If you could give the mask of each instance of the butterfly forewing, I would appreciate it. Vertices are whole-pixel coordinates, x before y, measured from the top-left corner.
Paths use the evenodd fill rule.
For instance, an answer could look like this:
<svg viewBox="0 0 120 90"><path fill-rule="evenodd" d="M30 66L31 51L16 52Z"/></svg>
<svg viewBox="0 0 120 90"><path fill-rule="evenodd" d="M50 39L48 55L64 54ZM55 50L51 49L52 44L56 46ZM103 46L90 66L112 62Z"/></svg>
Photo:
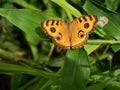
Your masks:
<svg viewBox="0 0 120 90"><path fill-rule="evenodd" d="M74 19L72 23L75 23L77 27L80 27L78 28L82 30L87 33L93 32L92 31L97 21L97 17L94 15L85 15L87 16L83 16L79 18Z"/></svg>
<svg viewBox="0 0 120 90"><path fill-rule="evenodd" d="M58 27L58 23L57 20L46 20L42 22L41 25L41 26L46 34L51 37L55 37L57 33L58 34L60 30L60 27ZM57 28L57 29L56 30L56 28Z"/></svg>

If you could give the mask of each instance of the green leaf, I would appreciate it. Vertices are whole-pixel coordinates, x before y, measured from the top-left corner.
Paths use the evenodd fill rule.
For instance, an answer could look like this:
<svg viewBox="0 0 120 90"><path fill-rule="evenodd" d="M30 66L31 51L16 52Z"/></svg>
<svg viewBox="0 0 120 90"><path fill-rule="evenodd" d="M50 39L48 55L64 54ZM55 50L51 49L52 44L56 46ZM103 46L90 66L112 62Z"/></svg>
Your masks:
<svg viewBox="0 0 120 90"><path fill-rule="evenodd" d="M37 75L42 76L46 78L47 78L56 82L60 82L59 77L59 75L54 73L50 73L42 70L36 69L33 68L28 66L16 65L2 62L0 62L0 71L9 72L15 73L28 74L39 76Z"/></svg>
<svg viewBox="0 0 120 90"><path fill-rule="evenodd" d="M50 0L53 2L57 4L63 8L66 12L70 13L75 16L78 17L82 15L79 11L72 6L64 0Z"/></svg>
<svg viewBox="0 0 120 90"><path fill-rule="evenodd" d="M98 44L86 44L84 47L88 55L91 53L102 44L100 43Z"/></svg>
<svg viewBox="0 0 120 90"><path fill-rule="evenodd" d="M48 37L47 37L43 31L43 29L42 31L40 27L37 27L35 30L36 32L39 36L41 40L45 40L50 41Z"/></svg>
<svg viewBox="0 0 120 90"><path fill-rule="evenodd" d="M120 14L118 14L111 12L97 4L93 1L91 0L86 0L86 2L83 7L87 13L92 14L94 14L98 16L98 17L101 16L106 16L108 19L108 24L106 24L103 28L103 29L107 34L107 35L111 36L116 39L119 40L120 40L120 25L119 24L120 22L119 17L120 19Z"/></svg>
<svg viewBox="0 0 120 90"><path fill-rule="evenodd" d="M13 24L17 27L20 28L24 33L25 31L25 36L30 46L31 50L33 54L34 59L36 59L36 56L38 52L36 47L34 46L37 45L39 43L40 39L38 35L35 30L37 27L40 27L41 20L42 22L43 20L52 18L54 18L47 15L45 15L41 12L31 10L25 9L2 9L1 7L0 11L0 15L4 17Z"/></svg>
<svg viewBox="0 0 120 90"><path fill-rule="evenodd" d="M116 52L120 50L120 44L115 44L111 46L114 52Z"/></svg>
<svg viewBox="0 0 120 90"><path fill-rule="evenodd" d="M36 45L39 41L39 38L35 31L35 28L39 26L40 26L40 22L45 19L49 17L46 16L48 15L44 16L45 15L39 12L25 9L16 9L18 10L14 9L8 9L10 10L6 9L0 9L0 15L1 15L11 22L13 24L19 28L27 34L27 37L28 35L30 39L29 39L31 43Z"/></svg>
<svg viewBox="0 0 120 90"><path fill-rule="evenodd" d="M113 74L114 76L118 76L119 78L120 73L120 69L119 68L115 70Z"/></svg>
<svg viewBox="0 0 120 90"><path fill-rule="evenodd" d="M103 90L106 86L112 82L113 82L114 78L106 78L105 80L100 83L97 83L86 88L83 90Z"/></svg>
<svg viewBox="0 0 120 90"><path fill-rule="evenodd" d="M103 90L104 86L105 88L105 83L100 83L96 84L85 89L86 90Z"/></svg>
<svg viewBox="0 0 120 90"><path fill-rule="evenodd" d="M22 6L23 7L28 9L35 10L39 11L39 9L34 6L31 4L30 4L24 0L7 0L11 2L11 3L15 3Z"/></svg>
<svg viewBox="0 0 120 90"><path fill-rule="evenodd" d="M26 59L17 55L18 54L15 54L9 51L3 50L5 49L0 49L0 54L5 57L10 58L11 58L22 61L30 65L35 65L35 64L32 60Z"/></svg>
<svg viewBox="0 0 120 90"><path fill-rule="evenodd" d="M105 0L105 4L108 9L108 10L113 11L115 12L117 9L120 3L120 0Z"/></svg>
<svg viewBox="0 0 120 90"><path fill-rule="evenodd" d="M17 73L16 73L12 76L11 85L11 90L16 90L21 84L23 76L23 74ZM25 79L25 78L24 77L24 79Z"/></svg>
<svg viewBox="0 0 120 90"><path fill-rule="evenodd" d="M114 81L112 81L106 88L105 90L120 90L120 82Z"/></svg>
<svg viewBox="0 0 120 90"><path fill-rule="evenodd" d="M61 86L61 90L78 90L85 87L87 81L89 77L90 73L88 57L84 49L82 47L81 49L75 50L69 50L67 53L67 58L66 58L63 71L62 78L61 78L63 82L63 85Z"/></svg>

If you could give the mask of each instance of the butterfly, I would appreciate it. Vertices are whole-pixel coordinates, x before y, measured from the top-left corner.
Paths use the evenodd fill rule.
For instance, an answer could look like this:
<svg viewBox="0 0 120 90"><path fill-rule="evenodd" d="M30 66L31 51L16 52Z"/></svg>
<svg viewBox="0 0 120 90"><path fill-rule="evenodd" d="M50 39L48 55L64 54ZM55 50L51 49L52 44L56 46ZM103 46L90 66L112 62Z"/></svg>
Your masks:
<svg viewBox="0 0 120 90"><path fill-rule="evenodd" d="M80 48L85 44L88 39L90 33L92 32L95 25L97 21L97 16L93 15L86 15L75 19L71 22L67 22L67 23L63 21L57 20L46 20L42 22L41 23L41 27L42 27L44 32L50 37L51 37L55 45L61 48L66 49L75 49Z"/></svg>

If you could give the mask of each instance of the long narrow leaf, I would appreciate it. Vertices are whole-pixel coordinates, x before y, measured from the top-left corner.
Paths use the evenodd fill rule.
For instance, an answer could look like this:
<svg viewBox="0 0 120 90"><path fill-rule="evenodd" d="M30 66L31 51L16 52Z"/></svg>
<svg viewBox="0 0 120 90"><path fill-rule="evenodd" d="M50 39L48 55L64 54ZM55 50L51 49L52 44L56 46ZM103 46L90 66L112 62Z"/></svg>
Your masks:
<svg viewBox="0 0 120 90"><path fill-rule="evenodd" d="M89 77L90 73L89 64L88 57L84 49L79 49L77 50L69 50L67 53L67 59L66 57L64 68L62 77L62 81L64 82L62 86L61 87L62 89L60 90L81 90L81 88L84 88Z"/></svg>

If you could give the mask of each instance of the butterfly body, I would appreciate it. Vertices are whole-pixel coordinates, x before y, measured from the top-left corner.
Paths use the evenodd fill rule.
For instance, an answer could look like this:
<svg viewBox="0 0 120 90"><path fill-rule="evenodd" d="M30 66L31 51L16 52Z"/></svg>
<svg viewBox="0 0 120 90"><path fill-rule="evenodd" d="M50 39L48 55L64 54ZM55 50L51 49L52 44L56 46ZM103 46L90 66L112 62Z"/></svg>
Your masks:
<svg viewBox="0 0 120 90"><path fill-rule="evenodd" d="M74 19L73 21L69 23L70 22L66 23L65 22L58 20L46 20L41 23L41 26L48 36L50 36L55 44L56 45L59 47L63 48L64 49L74 49L82 47L86 42L89 36L89 33L93 31L94 26L97 20L97 17L94 15L86 15L88 16L83 16L79 18Z"/></svg>

